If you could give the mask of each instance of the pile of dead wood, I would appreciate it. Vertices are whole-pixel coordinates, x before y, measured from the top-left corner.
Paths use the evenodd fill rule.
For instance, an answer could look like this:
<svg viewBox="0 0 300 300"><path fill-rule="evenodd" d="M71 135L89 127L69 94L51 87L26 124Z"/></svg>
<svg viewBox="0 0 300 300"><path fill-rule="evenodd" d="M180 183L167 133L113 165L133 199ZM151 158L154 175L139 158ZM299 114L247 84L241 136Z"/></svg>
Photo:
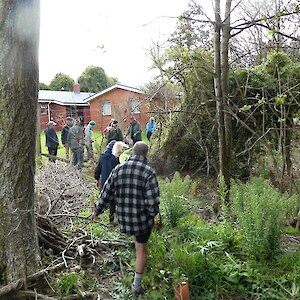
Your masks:
<svg viewBox="0 0 300 300"><path fill-rule="evenodd" d="M125 240L98 240L93 236L92 223L96 221L91 218L93 205L89 197L94 193L94 200L99 193L95 187L95 183L92 179L87 177L86 172L81 172L75 169L70 165L56 160L56 163L47 163L37 170L35 188L36 205L35 209L39 241L41 248L46 253L50 252L53 257L53 263L49 265L40 271L25 278L9 284L0 288L0 299L58 299L54 297L45 295L38 288L37 281L42 280L47 280L46 275L63 269L70 270L81 270L82 261L88 262L91 266L97 265L98 270L104 260L105 253L111 253L113 248L132 246L131 243ZM103 299L101 298L110 299L108 292L104 289L100 289L97 293L90 291L85 291L82 296L74 295L68 295L69 299ZM90 212L88 216L81 216L83 210ZM100 226L107 226L98 221ZM28 286L32 287L30 290Z"/></svg>
<svg viewBox="0 0 300 300"><path fill-rule="evenodd" d="M90 180L81 172L77 170L71 165L57 161L56 163L48 163L46 164L36 172L35 188L36 206L36 214L47 217L55 224L61 227L71 225L66 223L72 222L72 217L79 214L82 210L87 209L90 205L89 196L94 192L95 194L95 184Z"/></svg>

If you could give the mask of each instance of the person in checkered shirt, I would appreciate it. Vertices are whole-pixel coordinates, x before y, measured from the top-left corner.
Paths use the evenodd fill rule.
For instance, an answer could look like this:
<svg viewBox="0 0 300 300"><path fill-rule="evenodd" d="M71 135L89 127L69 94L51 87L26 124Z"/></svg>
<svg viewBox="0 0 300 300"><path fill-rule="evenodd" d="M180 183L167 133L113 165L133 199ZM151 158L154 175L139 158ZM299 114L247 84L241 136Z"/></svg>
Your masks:
<svg viewBox="0 0 300 300"><path fill-rule="evenodd" d="M137 296L145 291L141 283L147 259L147 243L154 225L154 218L159 212L159 188L156 174L152 167L148 166L147 159L148 147L146 143L139 141L133 146L133 155L128 158L124 163L117 165L108 178L102 190L95 208L94 217L96 217L109 207L110 201L115 200L120 230L121 232L135 236L136 264L136 269L134 281L132 287L133 296Z"/></svg>

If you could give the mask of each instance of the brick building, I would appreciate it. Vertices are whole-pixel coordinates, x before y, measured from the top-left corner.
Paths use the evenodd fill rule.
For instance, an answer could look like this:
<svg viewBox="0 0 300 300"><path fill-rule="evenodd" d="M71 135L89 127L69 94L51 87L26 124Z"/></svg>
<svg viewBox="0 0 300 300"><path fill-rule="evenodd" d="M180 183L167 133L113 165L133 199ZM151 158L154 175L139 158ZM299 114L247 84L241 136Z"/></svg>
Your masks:
<svg viewBox="0 0 300 300"><path fill-rule="evenodd" d="M126 86L121 84L117 84L97 93L92 93L80 92L80 84L74 84L73 92L61 91L49 91L43 90L39 91L39 103L38 107L40 118L40 126L42 131L46 128L48 121L52 120L57 123L56 129L60 131L65 122L66 118L69 116L82 119L82 124L85 125L92 119L96 122L95 130L104 130L112 118L117 119L122 130L125 131L129 125L130 121L130 117L133 113L141 124L144 130L149 118L147 112L147 108L145 96L142 91L136 88Z"/></svg>
<svg viewBox="0 0 300 300"><path fill-rule="evenodd" d="M96 122L95 130L104 130L112 118L117 119L120 127L124 132L130 124L130 117L132 113L141 124L143 129L144 129L148 121L149 117L147 113L147 108L145 96L143 92L136 88L130 87L120 84L116 84L96 94L87 99L90 105L90 118Z"/></svg>
<svg viewBox="0 0 300 300"><path fill-rule="evenodd" d="M65 123L67 117L73 117L80 118L84 124L90 121L90 112L89 103L85 100L94 94L92 93L80 92L80 85L74 83L73 92L65 91L58 91L40 90L39 93L38 106L38 110L40 118L40 126L41 130L45 129L49 121L52 120L57 123L56 129L60 131Z"/></svg>

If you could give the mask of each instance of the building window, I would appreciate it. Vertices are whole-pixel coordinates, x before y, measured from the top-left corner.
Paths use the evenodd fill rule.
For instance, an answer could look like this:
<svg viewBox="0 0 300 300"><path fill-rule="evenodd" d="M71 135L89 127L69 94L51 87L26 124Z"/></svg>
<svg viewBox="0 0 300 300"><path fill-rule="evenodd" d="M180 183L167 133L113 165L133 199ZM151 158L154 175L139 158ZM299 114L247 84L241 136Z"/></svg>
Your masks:
<svg viewBox="0 0 300 300"><path fill-rule="evenodd" d="M131 113L136 114L142 113L141 112L141 100L139 99L130 99L129 101L130 109Z"/></svg>
<svg viewBox="0 0 300 300"><path fill-rule="evenodd" d="M111 102L109 101L104 101L102 104L102 115L111 115Z"/></svg>
<svg viewBox="0 0 300 300"><path fill-rule="evenodd" d="M77 116L78 114L78 110L76 106L67 106L66 109L66 113L67 117L73 117L73 118Z"/></svg>
<svg viewBox="0 0 300 300"><path fill-rule="evenodd" d="M40 104L41 114L46 114L47 110L47 105L44 103L42 103Z"/></svg>

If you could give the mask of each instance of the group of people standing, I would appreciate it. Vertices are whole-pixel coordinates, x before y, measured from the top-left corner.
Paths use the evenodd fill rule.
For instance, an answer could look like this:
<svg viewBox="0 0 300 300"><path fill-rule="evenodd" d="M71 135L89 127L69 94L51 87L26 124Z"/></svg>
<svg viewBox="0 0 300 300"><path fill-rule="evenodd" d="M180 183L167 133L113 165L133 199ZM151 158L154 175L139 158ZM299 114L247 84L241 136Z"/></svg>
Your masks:
<svg viewBox="0 0 300 300"><path fill-rule="evenodd" d="M127 140L125 139L129 136L133 143L134 144L137 142L142 140L142 129L141 125L139 121L138 122L136 118L133 114L133 116L131 116L131 121L124 137L123 136L122 132L118 125L118 121L116 119L112 119L108 125L104 130L105 137L107 138L108 143L113 140L120 141ZM154 117L150 117L149 121L146 126L146 135L149 142L152 135L152 134L157 127Z"/></svg>
<svg viewBox="0 0 300 300"><path fill-rule="evenodd" d="M142 141L142 131L141 124L132 115L130 124L124 137L118 125L118 121L113 119L104 131L105 136L107 140L107 145L105 151L101 154L97 165L94 172L94 177L97 181L97 186L101 192L97 201L93 215L95 219L109 207L109 226L115 226L115 215L117 215L117 219L119 226L121 232L135 237L135 246L136 262L135 273L133 283L131 288L133 297L137 297L145 291L145 287L141 284L147 260L147 244L154 226L154 218L159 212L159 199L160 193L156 174L154 170L148 163L147 159L148 149L148 145ZM97 124L91 120L84 130L79 121L72 118L67 118L66 124L62 130L62 142L66 151L66 159L70 158L70 148L72 152L72 163L81 170L83 159L83 147L85 143L87 150L87 155L93 155L92 142L92 128ZM46 144L50 154L56 156L59 143L55 129L54 131L55 122L50 121L46 130ZM152 134L156 128L156 124L153 117L151 117L146 127L146 136L149 141ZM49 158L53 161L53 157Z"/></svg>
<svg viewBox="0 0 300 300"><path fill-rule="evenodd" d="M61 142L65 149L66 160L70 160L70 152L72 152L72 161L73 165L80 169L82 168L84 152L84 148L86 148L87 156L87 160L94 159L93 150L92 128L97 124L93 120L88 123L84 129L82 128L80 120L75 119L71 117L67 117L66 122L62 129L61 136ZM142 129L141 125L133 115L129 126L124 137L122 131L119 127L117 119L112 119L104 131L105 136L107 140L107 144L112 141L128 141L127 136L131 139L133 145L137 142L142 140ZM46 145L50 156L48 161L55 162L55 157L57 154L59 143L58 137L54 128L56 124L54 121L49 121L45 130L46 140ZM156 128L156 123L152 116L146 126L146 135L148 140L150 140L152 134Z"/></svg>
<svg viewBox="0 0 300 300"><path fill-rule="evenodd" d="M84 156L84 147L87 151L87 159L91 159L93 156L93 149L92 145L93 141L92 136L92 128L96 125L96 121L90 121L84 129L81 124L80 120L69 117L66 120L66 124L63 126L61 134L61 141L65 149L66 159L69 160L70 158L70 150L72 153L72 164L81 170L83 164ZM57 156L57 151L59 144L58 137L54 128L56 124L54 121L49 121L45 130L46 141L46 145L48 149L49 156L49 161L55 162L55 156Z"/></svg>

